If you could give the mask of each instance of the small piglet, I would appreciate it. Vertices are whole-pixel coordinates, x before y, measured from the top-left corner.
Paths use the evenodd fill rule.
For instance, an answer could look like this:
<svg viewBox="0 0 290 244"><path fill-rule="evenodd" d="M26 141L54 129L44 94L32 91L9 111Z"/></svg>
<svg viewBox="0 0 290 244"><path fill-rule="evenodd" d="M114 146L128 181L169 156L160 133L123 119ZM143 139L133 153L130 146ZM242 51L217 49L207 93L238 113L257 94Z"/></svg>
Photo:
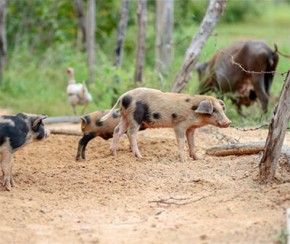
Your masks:
<svg viewBox="0 0 290 244"><path fill-rule="evenodd" d="M3 174L3 185L6 189L10 191L12 186L14 185L13 181L12 172L12 161L13 153L30 142L35 141L41 140L49 136L49 131L45 129L42 120L46 118L46 116L42 115L29 114L25 113L19 113L18 115L12 116L5 115L0 117L0 161Z"/></svg>
<svg viewBox="0 0 290 244"><path fill-rule="evenodd" d="M76 158L76 160L80 160L80 158L85 159L86 159L85 153L86 147L89 141L98 136L99 136L104 139L107 140L113 137L114 130L115 128L118 124L120 120L120 110L117 110L113 111L105 122L101 122L100 119L110 111L108 110L104 110L106 111L97 111L86 115L81 118L81 129L83 133L83 137L79 140Z"/></svg>
<svg viewBox="0 0 290 244"><path fill-rule="evenodd" d="M178 154L181 160L185 162L184 149L186 136L189 147L189 154L193 159L197 159L194 150L194 135L195 129L209 124L219 127L228 127L231 123L224 113L225 107L224 102L211 96L204 96L200 95L192 96L184 94L170 93L165 93L158 90L146 88L136 88L121 95L117 102L109 113L99 120L104 121L109 118L118 104L121 103L121 118L119 124L115 129L110 149L113 155L115 155L118 142L123 133L127 131L127 135L129 139L132 151L138 158L142 158L137 145L137 133L141 125L147 128L151 128L170 127L174 129L176 135L178 147Z"/></svg>

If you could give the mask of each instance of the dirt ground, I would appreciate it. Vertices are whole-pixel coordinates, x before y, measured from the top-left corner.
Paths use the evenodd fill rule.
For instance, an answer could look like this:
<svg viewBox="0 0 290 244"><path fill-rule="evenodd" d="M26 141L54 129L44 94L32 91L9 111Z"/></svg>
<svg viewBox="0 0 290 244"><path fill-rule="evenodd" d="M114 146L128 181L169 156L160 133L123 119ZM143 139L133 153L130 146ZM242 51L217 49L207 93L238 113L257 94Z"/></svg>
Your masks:
<svg viewBox="0 0 290 244"><path fill-rule="evenodd" d="M80 137L76 136L54 135L42 142L30 144L14 154L13 176L17 184L10 193L0 186L0 243L146 243L278 243L279 237L286 225L286 210L290 205L290 183L289 166L282 160L277 171L277 179L274 183L265 185L258 183L258 165L261 155L216 157L206 155L205 150L212 146L237 142L263 141L267 136L267 130L240 131L233 128L221 129L209 126L198 130L196 134L196 152L201 159L195 161L189 160L185 163L180 162L176 155L177 147L172 129L149 129L139 133L138 142L143 159L136 159L130 151L127 137L122 137L116 157L109 154L109 142L97 137L88 144L86 161L75 161L76 149ZM50 128L62 127L71 129L80 130L79 124L49 125ZM290 134L286 135L285 144L290 146Z"/></svg>

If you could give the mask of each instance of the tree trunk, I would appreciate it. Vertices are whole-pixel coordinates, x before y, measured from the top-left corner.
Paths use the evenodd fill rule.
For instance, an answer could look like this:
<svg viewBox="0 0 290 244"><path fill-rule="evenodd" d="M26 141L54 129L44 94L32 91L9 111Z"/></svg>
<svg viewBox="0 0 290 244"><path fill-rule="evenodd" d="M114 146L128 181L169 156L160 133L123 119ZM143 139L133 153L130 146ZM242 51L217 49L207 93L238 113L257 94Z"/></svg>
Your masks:
<svg viewBox="0 0 290 244"><path fill-rule="evenodd" d="M86 18L85 13L84 4L83 0L73 0L74 6L74 7L78 21L77 40L77 47L82 50L85 50L86 44Z"/></svg>
<svg viewBox="0 0 290 244"><path fill-rule="evenodd" d="M146 3L147 5L147 0L138 0L137 7L137 15L138 31L137 42L136 63L134 79L136 83L138 82L142 82L143 69L145 56L145 50L146 36L147 16L147 10Z"/></svg>
<svg viewBox="0 0 290 244"><path fill-rule="evenodd" d="M117 41L115 51L115 56L114 63L117 68L118 68L121 66L123 53L123 45L125 37L125 31L127 27L128 19L129 4L129 0L123 0L122 2L122 6L120 16L120 20L118 28L117 39Z"/></svg>
<svg viewBox="0 0 290 244"><path fill-rule="evenodd" d="M201 51L216 25L218 21L226 6L226 0L210 0L210 2L205 15L197 33L195 34L189 47L186 52L184 60L177 74L174 82L171 89L172 92L181 92L188 81L189 81L191 72L196 64Z"/></svg>
<svg viewBox="0 0 290 244"><path fill-rule="evenodd" d="M2 84L4 68L6 61L7 44L6 33L6 0L0 0L0 85Z"/></svg>
<svg viewBox="0 0 290 244"><path fill-rule="evenodd" d="M279 99L278 105L275 107L270 125L269 126L269 130L263 155L259 165L260 171L260 177L261 181L265 182L273 180L274 178L278 160L281 153L281 150L285 136L290 116L290 74L289 76L290 71L289 70Z"/></svg>
<svg viewBox="0 0 290 244"><path fill-rule="evenodd" d="M87 19L88 19L87 24L87 53L88 57L89 77L89 81L91 84L94 83L95 79L94 78L95 74L94 70L95 56L95 0L89 0L88 12Z"/></svg>
<svg viewBox="0 0 290 244"><path fill-rule="evenodd" d="M167 73L170 67L172 59L172 52L173 36L174 4L174 0L157 0L156 2L157 6L156 11L156 39L155 50L156 60L155 58L156 66L156 70L163 75Z"/></svg>

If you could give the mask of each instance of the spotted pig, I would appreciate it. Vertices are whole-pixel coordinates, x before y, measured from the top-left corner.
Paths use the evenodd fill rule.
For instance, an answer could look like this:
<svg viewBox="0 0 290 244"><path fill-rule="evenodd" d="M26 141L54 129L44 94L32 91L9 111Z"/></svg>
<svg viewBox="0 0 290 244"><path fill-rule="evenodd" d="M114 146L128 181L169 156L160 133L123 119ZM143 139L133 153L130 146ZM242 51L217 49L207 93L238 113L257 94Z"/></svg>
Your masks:
<svg viewBox="0 0 290 244"><path fill-rule="evenodd" d="M110 149L113 155L115 155L118 142L121 136L126 130L132 151L138 158L142 157L137 145L137 132L142 124L146 128L151 128L170 127L174 129L176 136L178 147L178 154L182 162L185 161L184 150L185 138L186 136L189 147L189 153L193 160L197 158L194 152L194 135L195 129L210 124L219 127L228 127L231 122L224 113L225 107L224 102L211 96L206 96L202 95L192 96L184 94L170 93L165 93L158 90L146 88L137 88L127 92L120 97L110 112L101 119L102 122L109 118L118 104L121 103L121 119L114 131L113 140Z"/></svg>
<svg viewBox="0 0 290 244"><path fill-rule="evenodd" d="M76 160L85 159L86 159L85 152L88 142L94 138L99 136L104 139L107 140L113 137L114 130L115 128L118 124L120 120L120 110L116 110L112 112L112 113L105 122L101 122L100 120L103 116L109 112L109 110L105 110L103 111L99 111L93 112L82 117L81 120L81 129L83 133L83 137L79 140L76 158Z"/></svg>
<svg viewBox="0 0 290 244"><path fill-rule="evenodd" d="M9 192L14 184L12 176L12 161L13 153L30 142L35 141L41 140L49 136L49 131L44 128L43 120L47 117L43 115L28 114L26 113L19 113L18 115L12 116L5 115L0 117L0 160L3 176L3 185Z"/></svg>

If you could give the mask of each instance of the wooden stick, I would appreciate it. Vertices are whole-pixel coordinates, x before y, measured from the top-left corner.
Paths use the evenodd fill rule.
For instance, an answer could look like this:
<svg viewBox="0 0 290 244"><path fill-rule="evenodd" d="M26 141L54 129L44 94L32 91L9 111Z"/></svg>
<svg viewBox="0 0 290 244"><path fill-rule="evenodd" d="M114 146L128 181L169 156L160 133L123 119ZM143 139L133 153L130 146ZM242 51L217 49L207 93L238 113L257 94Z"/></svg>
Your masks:
<svg viewBox="0 0 290 244"><path fill-rule="evenodd" d="M80 116L64 116L60 117L49 117L43 120L45 124L60 123L76 123L80 122Z"/></svg>
<svg viewBox="0 0 290 244"><path fill-rule="evenodd" d="M239 155L245 155L256 154L264 150L265 144L265 142L248 142L246 143L238 143L225 145L221 145L209 148L206 150L206 154L214 156L218 156ZM286 155L288 162L290 158L290 148L284 145L282 148L281 153L285 155Z"/></svg>
<svg viewBox="0 0 290 244"><path fill-rule="evenodd" d="M238 143L225 145L221 145L209 148L206 150L206 154L214 156L218 156L237 155L243 155L256 154L264 150L265 142L253 142L251 143Z"/></svg>
<svg viewBox="0 0 290 244"><path fill-rule="evenodd" d="M78 136L82 136L83 134L82 132L74 130L60 129L52 128L54 129L49 129L51 134L58 134L67 135Z"/></svg>

